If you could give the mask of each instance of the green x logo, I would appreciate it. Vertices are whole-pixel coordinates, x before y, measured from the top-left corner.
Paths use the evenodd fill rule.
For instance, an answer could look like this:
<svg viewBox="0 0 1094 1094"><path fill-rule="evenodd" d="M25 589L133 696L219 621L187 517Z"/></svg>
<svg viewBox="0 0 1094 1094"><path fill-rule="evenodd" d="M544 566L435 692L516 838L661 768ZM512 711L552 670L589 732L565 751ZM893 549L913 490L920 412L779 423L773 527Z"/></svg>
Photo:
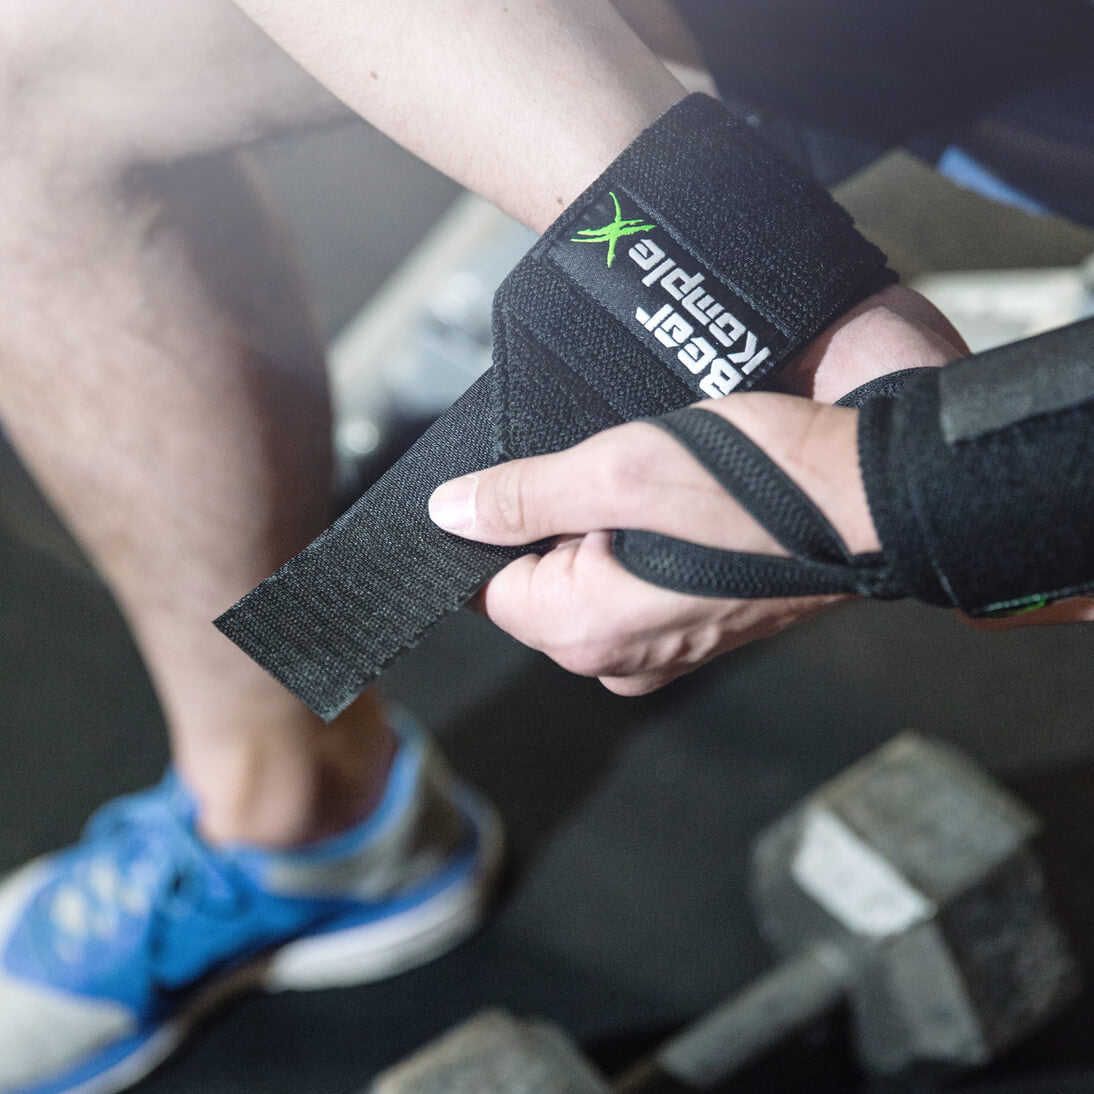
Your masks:
<svg viewBox="0 0 1094 1094"><path fill-rule="evenodd" d="M569 241L580 243L608 243L607 266L611 268L615 255L616 243L620 238L637 233L653 230L655 226L640 219L623 219L619 202L614 193L609 192L615 207L615 219L601 228L582 230Z"/></svg>

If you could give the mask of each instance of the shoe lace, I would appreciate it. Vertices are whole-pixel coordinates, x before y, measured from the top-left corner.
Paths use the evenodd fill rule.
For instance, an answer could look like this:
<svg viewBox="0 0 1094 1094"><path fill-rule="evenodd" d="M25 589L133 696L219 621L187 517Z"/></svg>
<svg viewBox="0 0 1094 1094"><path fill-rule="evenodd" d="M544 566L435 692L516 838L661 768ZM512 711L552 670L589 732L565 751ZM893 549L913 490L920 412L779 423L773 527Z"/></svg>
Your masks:
<svg viewBox="0 0 1094 1094"><path fill-rule="evenodd" d="M65 961L79 960L90 944L108 945L136 921L148 921L142 933L151 934L154 922L185 920L200 908L229 908L234 902L233 890L179 809L171 807L170 795L159 790L113 801L93 816L87 827L84 840L65 877L51 895L49 911L55 951Z"/></svg>

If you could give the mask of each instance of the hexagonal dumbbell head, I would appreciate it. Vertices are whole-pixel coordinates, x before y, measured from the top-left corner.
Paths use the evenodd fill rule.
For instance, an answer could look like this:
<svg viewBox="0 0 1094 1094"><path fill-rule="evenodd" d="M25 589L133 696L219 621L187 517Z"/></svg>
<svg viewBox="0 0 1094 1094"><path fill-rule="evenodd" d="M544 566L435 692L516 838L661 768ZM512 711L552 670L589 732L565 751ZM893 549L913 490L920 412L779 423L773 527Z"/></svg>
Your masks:
<svg viewBox="0 0 1094 1094"><path fill-rule="evenodd" d="M862 1061L874 1072L890 1074L916 1068L967 1066L982 1063L1040 1024L1077 990L1076 966L1046 903L1042 876L1027 846L1038 825L1027 809L954 750L906 733L821 788L755 841L752 893L762 929L780 953L789 956L813 947L843 963Z"/></svg>
<svg viewBox="0 0 1094 1094"><path fill-rule="evenodd" d="M369 1088L369 1094L607 1094L608 1086L583 1059L579 1050L559 1028L545 1021L518 1019L500 1009L485 1010L429 1044L409 1058L378 1076Z"/></svg>

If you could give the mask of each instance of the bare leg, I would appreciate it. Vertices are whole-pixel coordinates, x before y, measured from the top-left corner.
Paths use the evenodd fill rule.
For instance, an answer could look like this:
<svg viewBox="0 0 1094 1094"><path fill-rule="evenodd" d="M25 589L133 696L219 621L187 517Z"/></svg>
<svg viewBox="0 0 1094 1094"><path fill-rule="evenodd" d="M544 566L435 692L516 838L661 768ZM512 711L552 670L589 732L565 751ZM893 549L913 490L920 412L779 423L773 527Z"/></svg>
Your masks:
<svg viewBox="0 0 1094 1094"><path fill-rule="evenodd" d="M699 69L705 67L698 46L679 13L669 0L612 0L613 5L635 32L657 56L668 62L673 62Z"/></svg>
<svg viewBox="0 0 1094 1094"><path fill-rule="evenodd" d="M15 44L0 157L0 256L5 318L0 328L0 418L23 458L108 580L135 634L163 703L178 768L199 797L206 837L284 846L333 832L365 814L383 785L394 744L376 702L368 695L327 728L216 632L209 620L313 537L328 520L329 417L321 348L286 247L232 145L286 126L339 117L343 110L229 4L218 0L123 0L107 5L16 0L0 17L4 40Z"/></svg>

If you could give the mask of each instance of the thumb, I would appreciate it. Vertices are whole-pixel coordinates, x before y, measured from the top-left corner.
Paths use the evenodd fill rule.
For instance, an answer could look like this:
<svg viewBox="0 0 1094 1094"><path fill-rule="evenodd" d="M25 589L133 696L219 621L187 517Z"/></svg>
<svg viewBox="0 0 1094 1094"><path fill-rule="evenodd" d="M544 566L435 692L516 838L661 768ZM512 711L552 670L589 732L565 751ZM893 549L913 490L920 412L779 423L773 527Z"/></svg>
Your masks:
<svg viewBox="0 0 1094 1094"><path fill-rule="evenodd" d="M520 545L567 533L581 533L602 527L600 509L590 491L577 484L571 466L573 449L559 453L516 460L445 482L435 490L429 500L429 513L432 520L443 529L466 538L499 545Z"/></svg>

